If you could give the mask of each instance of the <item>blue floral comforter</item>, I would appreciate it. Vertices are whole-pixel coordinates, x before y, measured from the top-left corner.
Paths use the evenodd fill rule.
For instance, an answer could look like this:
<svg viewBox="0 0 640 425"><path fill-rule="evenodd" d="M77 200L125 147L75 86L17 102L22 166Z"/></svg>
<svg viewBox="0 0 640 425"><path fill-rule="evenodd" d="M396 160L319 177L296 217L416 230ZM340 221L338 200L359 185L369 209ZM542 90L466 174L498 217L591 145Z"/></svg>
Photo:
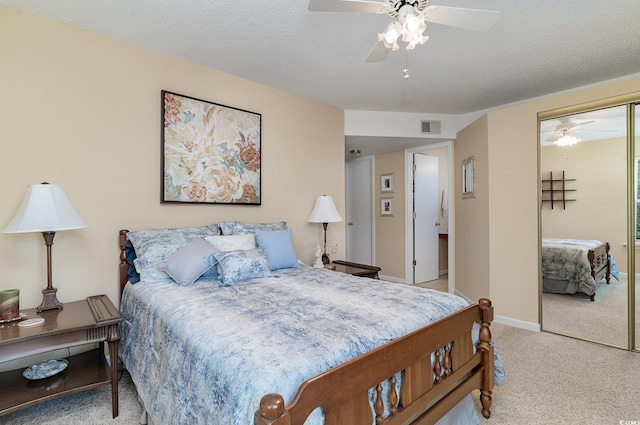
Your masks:
<svg viewBox="0 0 640 425"><path fill-rule="evenodd" d="M566 290L567 293L574 293L580 291L590 296L596 293L596 289L598 284L591 275L591 267L587 257L587 252L600 246L602 242L594 240L562 239L558 238L542 238L542 263L543 277L548 279L559 280L567 280L569 283ZM610 256L611 275L619 280L619 271L616 263L612 256Z"/></svg>
<svg viewBox="0 0 640 425"><path fill-rule="evenodd" d="M120 303L123 317L120 355L138 389L140 397L156 425L174 424L245 425L253 423L253 415L263 394L277 392L289 401L304 380L460 309L468 304L464 299L444 292L352 276L324 269L302 267L283 271L268 278L253 279L230 287L219 287L219 282L199 280L192 286L184 287L168 282L142 282L126 286ZM496 351L496 385L502 383L504 372ZM319 423L310 418L306 423Z"/></svg>

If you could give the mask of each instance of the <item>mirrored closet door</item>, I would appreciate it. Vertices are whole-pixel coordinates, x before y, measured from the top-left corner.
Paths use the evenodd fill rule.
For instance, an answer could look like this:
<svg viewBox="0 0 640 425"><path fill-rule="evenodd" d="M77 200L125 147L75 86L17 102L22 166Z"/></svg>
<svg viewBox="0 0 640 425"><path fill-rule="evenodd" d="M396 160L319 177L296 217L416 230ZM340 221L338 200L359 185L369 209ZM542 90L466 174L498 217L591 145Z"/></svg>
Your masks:
<svg viewBox="0 0 640 425"><path fill-rule="evenodd" d="M627 349L638 339L635 332L636 313L635 280L635 253L636 237L640 242L640 227L636 226L636 216L640 208L640 180L637 173L640 162L635 160L635 124L638 120L634 105L627 96L539 114L540 238L541 268L540 273L542 330Z"/></svg>

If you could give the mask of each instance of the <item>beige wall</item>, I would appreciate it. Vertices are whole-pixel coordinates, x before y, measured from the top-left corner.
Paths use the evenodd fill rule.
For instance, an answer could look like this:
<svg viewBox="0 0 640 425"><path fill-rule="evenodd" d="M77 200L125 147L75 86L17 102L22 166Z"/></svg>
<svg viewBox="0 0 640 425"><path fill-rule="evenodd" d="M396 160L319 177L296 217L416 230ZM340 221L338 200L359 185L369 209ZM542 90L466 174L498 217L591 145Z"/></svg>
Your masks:
<svg viewBox="0 0 640 425"><path fill-rule="evenodd" d="M405 271L405 190L406 182L404 176L404 151L397 151L391 153L375 156L374 164L375 174L374 205L375 227L375 253L376 263L382 270L380 274L384 276L404 279ZM393 193L381 193L381 174L394 173L395 188ZM381 198L392 198L394 202L394 217L380 216L381 204Z"/></svg>
<svg viewBox="0 0 640 425"><path fill-rule="evenodd" d="M482 150L484 146L488 151L488 162L479 161L479 171L488 166L489 203L477 212L488 219L488 235L483 235L476 245L477 250L463 255L456 250L456 285L470 262L475 263L473 256L488 250L489 258L488 275L483 268L478 274L478 279L482 286L489 282L490 290L482 294L492 299L498 315L531 323L539 323L538 214L537 113L557 108L628 93L640 91L640 78L632 78L552 96L488 113L487 139L479 136L477 140L470 142L473 147L465 147L466 153L459 152L459 141L455 143L456 163L459 168L459 160L476 149ZM462 208L467 200L461 201L456 193L456 248L465 241L465 222L473 220L461 211L459 216L457 208ZM460 189L460 178L456 176L456 192ZM478 196L485 196L481 188Z"/></svg>
<svg viewBox="0 0 640 425"><path fill-rule="evenodd" d="M579 143L571 147L563 148L556 146L541 147L541 169L543 179L548 179L550 170L555 180L561 177L564 170L566 179L576 179L566 183L566 187L577 191L567 193L567 198L577 200L566 204L566 209L556 202L552 210L550 203L543 203L541 212L543 237L551 237L585 239L593 239L609 242L612 254L621 272L627 272L627 225L626 221L627 209L627 171L626 138L618 138L605 140Z"/></svg>
<svg viewBox="0 0 640 425"><path fill-rule="evenodd" d="M155 53L0 5L0 61L2 65L0 115L2 119L0 169L0 189L2 204L0 211L0 228L4 228L15 212L29 184L46 181L60 184L76 209L91 227L87 229L57 233L53 249L53 284L59 288L58 297L63 303L104 292L117 302L117 231L122 228L134 229L207 224L224 220L270 221L287 220L292 229L298 257L312 263L317 241L322 241L322 226L305 222L317 196L324 193L332 195L344 217L344 111L339 109L203 67ZM205 205L160 205L160 93L163 89L262 114L262 206ZM46 252L41 234L0 235L0 289L21 288L21 307L34 307L42 301L40 291L46 284ZM328 240L339 245L338 259L344 255L344 225L343 221L329 226Z"/></svg>
<svg viewBox="0 0 640 425"><path fill-rule="evenodd" d="M454 146L454 169L455 189L452 197L455 207L455 280L454 284L456 291L462 294L471 300L476 301L482 297L490 297L490 281L489 258L490 254L487 244L490 234L489 209L490 193L493 189L489 184L488 116L483 116L458 133ZM475 155L475 177L476 197L462 199L462 160Z"/></svg>

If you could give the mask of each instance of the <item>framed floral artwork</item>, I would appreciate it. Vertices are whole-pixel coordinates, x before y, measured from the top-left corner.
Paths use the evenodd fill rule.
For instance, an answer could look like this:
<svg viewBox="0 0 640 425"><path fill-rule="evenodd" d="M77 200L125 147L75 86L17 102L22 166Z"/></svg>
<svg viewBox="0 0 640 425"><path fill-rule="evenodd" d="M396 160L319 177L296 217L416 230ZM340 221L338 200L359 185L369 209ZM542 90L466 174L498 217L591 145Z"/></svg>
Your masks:
<svg viewBox="0 0 640 425"><path fill-rule="evenodd" d="M162 184L161 203L195 203L261 205L261 114L247 111L162 90L162 132L161 136L162 148Z"/></svg>

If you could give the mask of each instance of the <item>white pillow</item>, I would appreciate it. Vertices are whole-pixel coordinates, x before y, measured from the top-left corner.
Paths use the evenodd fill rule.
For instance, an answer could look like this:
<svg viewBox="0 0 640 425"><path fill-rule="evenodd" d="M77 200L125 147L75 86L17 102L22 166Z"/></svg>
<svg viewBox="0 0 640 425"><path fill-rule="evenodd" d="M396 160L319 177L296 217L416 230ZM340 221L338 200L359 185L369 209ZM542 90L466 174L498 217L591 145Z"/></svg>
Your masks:
<svg viewBox="0 0 640 425"><path fill-rule="evenodd" d="M209 236L205 237L205 240L215 247L218 251L223 252L255 249L256 245L255 236L252 234L244 234L240 235L214 236Z"/></svg>

